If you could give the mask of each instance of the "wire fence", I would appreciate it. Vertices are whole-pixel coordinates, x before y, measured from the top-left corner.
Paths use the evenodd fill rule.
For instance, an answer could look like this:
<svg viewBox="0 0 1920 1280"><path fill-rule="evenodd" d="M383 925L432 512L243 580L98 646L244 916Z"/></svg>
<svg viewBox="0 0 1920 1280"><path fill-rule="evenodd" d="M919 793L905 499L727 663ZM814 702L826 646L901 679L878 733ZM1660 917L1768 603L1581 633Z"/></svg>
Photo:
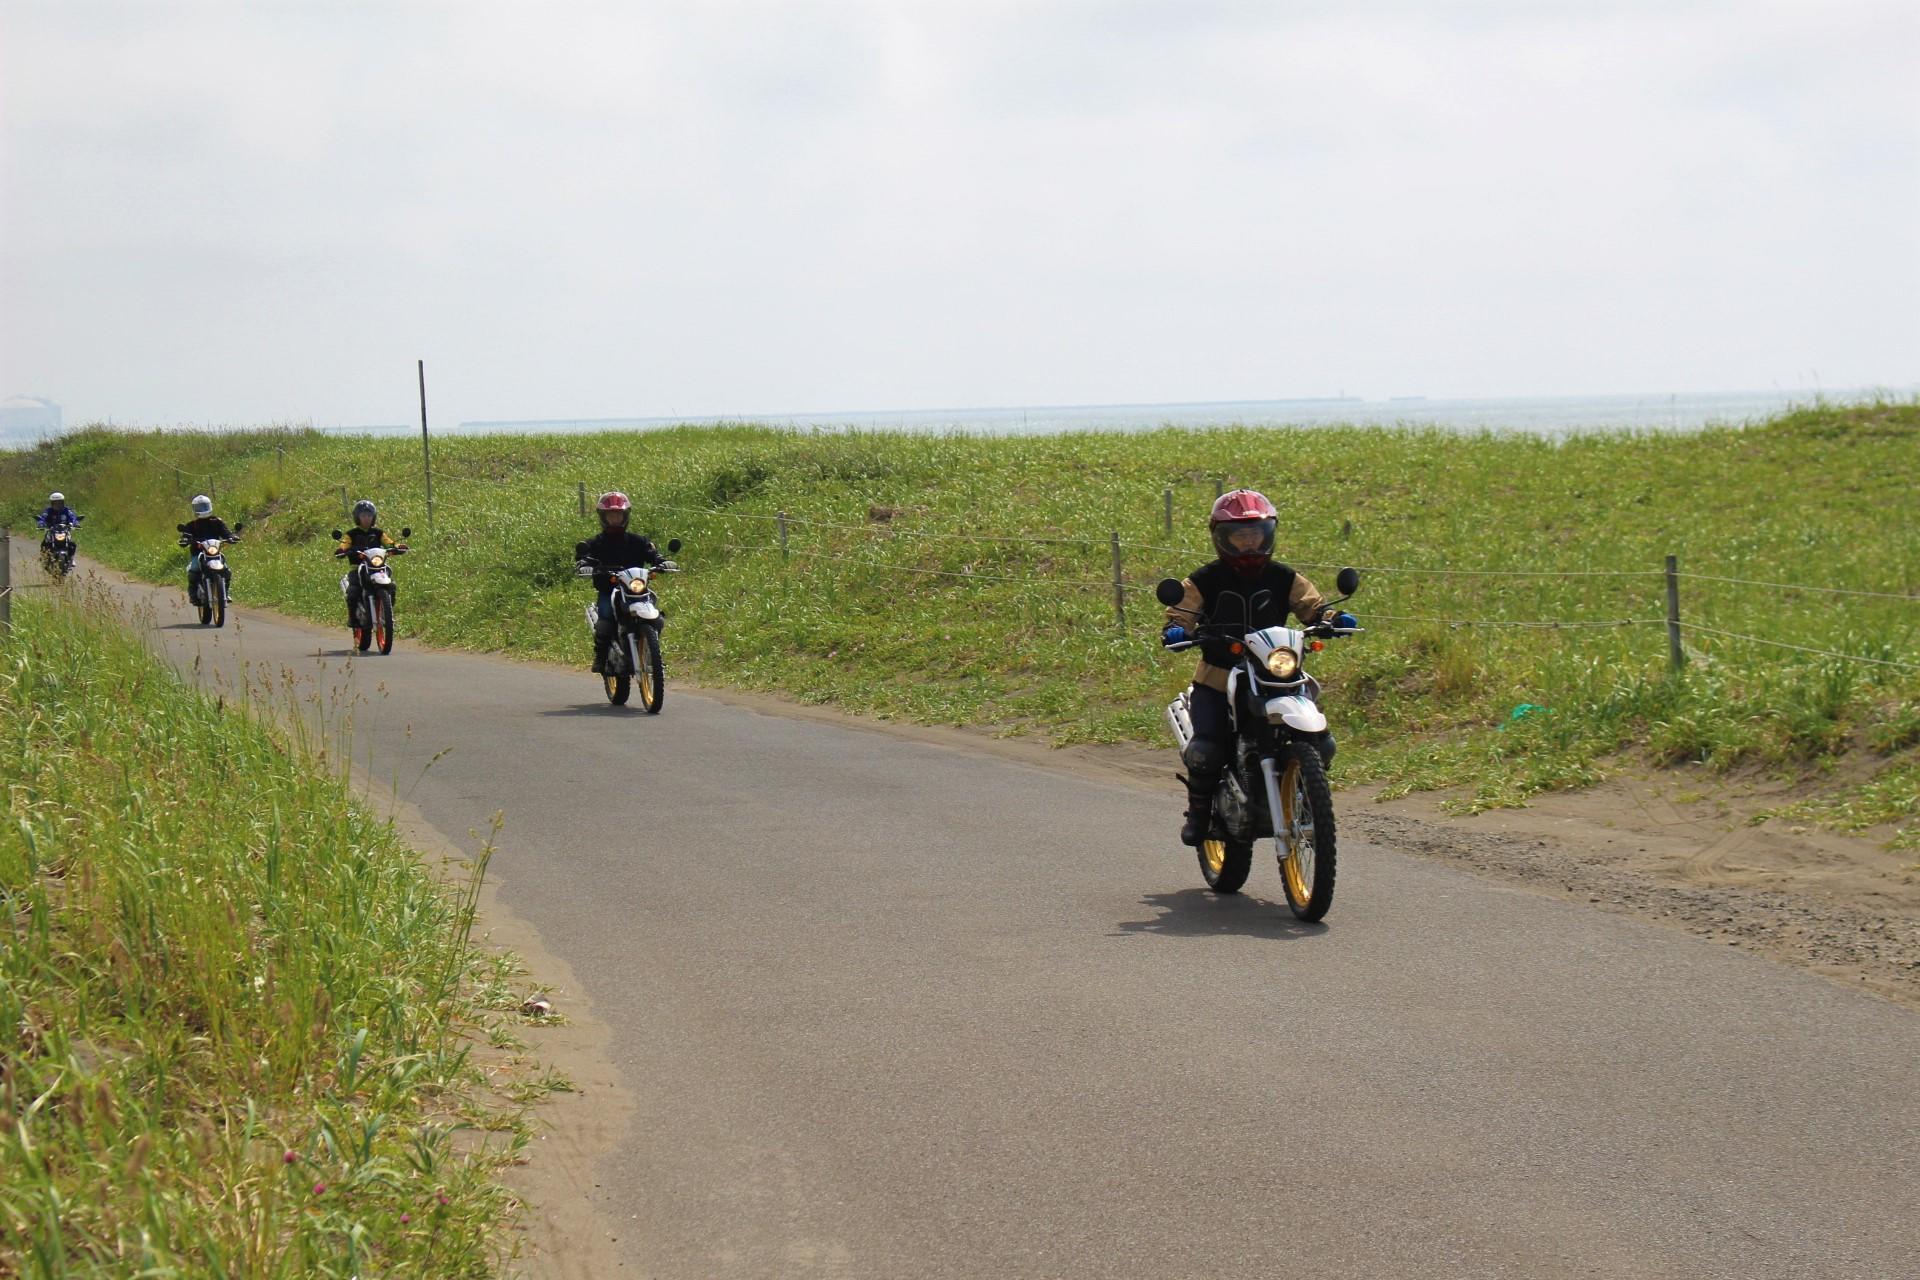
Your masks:
<svg viewBox="0 0 1920 1280"><path fill-rule="evenodd" d="M985 584L1001 588L1111 592L1115 623L1126 624L1126 601L1155 592L1154 584L1126 578L1125 556L1147 553L1210 560L1212 548L1124 539L1114 530L1105 537L910 528L910 510L873 504L865 521L654 502L646 510L766 530L767 541L752 547L728 541L733 550L777 552L787 561L848 566L915 579ZM1424 583L1457 580L1522 583L1579 580L1630 587L1664 581L1668 604L1664 616L1542 617L1448 616L1429 613L1367 612L1367 624L1465 629L1586 632L1666 626L1671 663L1677 668L1689 660L1685 638L1695 635L1904 671L1920 671L1920 661L1847 652L1719 627L1681 617L1680 586L1686 584L1920 605L1920 586L1901 591L1793 583L1679 569L1672 556L1664 568L1562 568L1550 569L1354 564L1363 575L1384 575L1413 589ZM915 544L1004 548L1026 546L1108 553L1112 572L1100 577L1061 573L1021 574L986 568L915 565L872 555L849 555L844 544L813 545L812 532L841 541L871 538L873 547ZM308 466L277 445L276 467L282 476L290 467L313 488L335 496L345 517L357 493L417 486L424 479L418 466L397 468L390 462L343 478ZM442 485L525 486L525 471L507 460L484 472L442 454L432 462L432 479ZM136 445L135 451L181 478L203 479L209 496L216 492L213 475L187 470ZM578 517L588 516L590 484L581 479L565 490ZM567 455L542 464L598 469L590 460ZM1333 562L1293 561L1295 567L1320 572L1343 567ZM465 531L453 526L439 532L452 543L466 542ZM1168 530L1172 523L1172 490L1163 492Z"/></svg>

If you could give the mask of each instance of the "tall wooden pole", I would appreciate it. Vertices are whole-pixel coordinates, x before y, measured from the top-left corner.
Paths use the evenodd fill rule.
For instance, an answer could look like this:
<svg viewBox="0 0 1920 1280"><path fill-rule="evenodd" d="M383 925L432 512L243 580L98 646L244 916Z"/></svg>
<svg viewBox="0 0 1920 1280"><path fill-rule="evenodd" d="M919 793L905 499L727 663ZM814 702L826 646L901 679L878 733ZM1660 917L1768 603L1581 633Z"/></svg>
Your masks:
<svg viewBox="0 0 1920 1280"><path fill-rule="evenodd" d="M1678 672L1684 667L1686 662L1681 629L1677 556L1667 555L1665 562L1665 571L1667 614L1667 624L1670 653L1670 664L1673 671Z"/></svg>
<svg viewBox="0 0 1920 1280"><path fill-rule="evenodd" d="M418 365L421 428L423 449L423 465L425 481L426 519L429 530L433 527L433 503L426 395L424 377L424 360L420 359Z"/></svg>

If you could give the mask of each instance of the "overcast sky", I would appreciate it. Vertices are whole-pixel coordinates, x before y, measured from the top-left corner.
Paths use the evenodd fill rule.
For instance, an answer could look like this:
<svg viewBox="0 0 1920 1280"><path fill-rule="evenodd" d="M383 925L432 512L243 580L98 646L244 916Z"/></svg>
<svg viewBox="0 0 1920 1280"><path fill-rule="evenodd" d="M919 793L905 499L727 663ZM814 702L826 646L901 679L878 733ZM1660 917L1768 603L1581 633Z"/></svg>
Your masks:
<svg viewBox="0 0 1920 1280"><path fill-rule="evenodd" d="M435 420L1237 399L1347 394L1499 395L1913 385L1920 368L1920 4L1850 0L1800 4L786 4L0 3L0 392L49 395L76 421L385 423L415 416L414 358L426 358Z"/></svg>

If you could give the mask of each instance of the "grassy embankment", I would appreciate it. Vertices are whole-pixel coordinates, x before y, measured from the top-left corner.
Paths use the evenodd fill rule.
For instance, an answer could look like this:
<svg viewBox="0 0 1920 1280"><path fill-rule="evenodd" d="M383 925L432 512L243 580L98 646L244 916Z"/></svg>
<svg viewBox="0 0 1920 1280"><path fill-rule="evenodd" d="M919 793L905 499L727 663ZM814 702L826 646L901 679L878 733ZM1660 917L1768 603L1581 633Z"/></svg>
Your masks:
<svg viewBox="0 0 1920 1280"><path fill-rule="evenodd" d="M1909 823L1895 838L1920 843L1911 821L1920 774L1920 672L1825 658L1694 631L1686 676L1668 677L1661 564L1671 552L1688 573L1891 592L1910 598L1816 595L1688 578L1681 605L1688 623L1868 657L1920 662L1920 526L1911 513L1920 459L1920 403L1810 408L1760 426L1677 435L1596 434L1564 440L1365 429L1167 431L1018 438L797 433L750 427L581 436L440 438L435 446L438 530L426 533L417 441L344 439L303 432L204 435L83 433L0 463L0 489L17 521L29 498L59 483L96 515L83 540L90 552L152 579L179 576L172 530L190 493L213 485L227 517L248 516L256 535L234 555L239 598L331 621L342 611L323 533L342 523L340 488L378 500L387 526L414 525L416 555L400 562L402 639L583 661L585 588L570 575L571 544L591 526L576 514L576 484L630 491L646 531L685 538L687 574L666 584L669 659L683 674L887 715L1039 733L1060 741L1161 741L1160 709L1190 668L1157 652L1151 582L1198 565L1215 477L1264 488L1283 510L1283 554L1326 583L1341 562L1374 567L1355 606L1374 630L1318 660L1343 748L1338 774L1408 788L1460 787L1466 807L1516 803L1537 790L1590 782L1622 758L1778 768L1829 781L1808 813L1841 827ZM1108 531L1123 539L1129 622L1114 623ZM1447 626L1445 621L1630 621L1614 627ZM791 560L782 560L772 516L791 512ZM1163 487L1176 491L1175 532L1161 527ZM1542 576L1447 576L1419 568Z"/></svg>
<svg viewBox="0 0 1920 1280"><path fill-rule="evenodd" d="M470 1054L478 1036L512 1044L509 1019L490 1020L483 1008L511 1008L512 962L469 943L474 888L449 888L352 796L346 783L287 730L267 728L179 680L103 609L34 592L15 608L16 632L0 642L0 742L9 811L0 847L0 1276L491 1276L510 1248L511 1199L493 1178L528 1136L516 1107L503 1108ZM229 695L247 701L273 697L266 683Z"/></svg>

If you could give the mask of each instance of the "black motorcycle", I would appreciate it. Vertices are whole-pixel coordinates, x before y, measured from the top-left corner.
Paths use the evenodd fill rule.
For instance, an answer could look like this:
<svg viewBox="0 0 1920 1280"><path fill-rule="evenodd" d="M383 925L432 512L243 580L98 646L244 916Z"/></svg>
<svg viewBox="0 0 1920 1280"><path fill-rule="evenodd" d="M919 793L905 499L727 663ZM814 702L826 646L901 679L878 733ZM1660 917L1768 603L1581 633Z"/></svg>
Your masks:
<svg viewBox="0 0 1920 1280"><path fill-rule="evenodd" d="M342 578L342 588L351 598L355 593L349 589L350 583L358 588L352 628L356 648L363 653L376 644L381 655L390 654L394 641L394 615L395 591L391 559L410 550L404 542L393 547L341 548L334 553L352 562L348 577ZM335 529L330 535L338 542L345 535ZM403 540L411 535L411 529L403 527L400 532Z"/></svg>
<svg viewBox="0 0 1920 1280"><path fill-rule="evenodd" d="M1335 820L1326 767L1331 749L1327 720L1319 705L1321 686L1303 668L1308 654L1322 650L1326 638L1356 634L1364 628L1320 623L1301 629L1277 626L1247 633L1238 627L1202 626L1192 640L1168 647L1177 650L1200 645L1209 664L1226 670L1234 736L1233 755L1214 796L1212 825L1196 850L1203 879L1218 894L1236 893L1249 877L1255 843L1270 836L1274 841L1286 897L1294 916L1311 922L1323 918L1332 903L1336 871ZM1166 718L1183 756L1193 735L1189 689L1167 706ZM1339 595L1328 607L1349 600L1360 584L1357 570L1344 567L1337 576ZM1181 581L1169 578L1158 583L1155 596L1166 606L1178 605L1185 594Z"/></svg>
<svg viewBox="0 0 1920 1280"><path fill-rule="evenodd" d="M634 679L639 679L642 707L648 714L658 714L663 707L665 693L661 635L664 619L653 585L655 574L679 572L671 560L658 567L614 565L584 557L584 544L580 544L577 576L590 577L599 570L612 574L610 597L616 628L605 659L603 678L604 690L610 703L617 706L628 703ZM586 606L586 615L590 630L597 630L599 618L597 601ZM668 554L676 553L683 544L676 538L667 543Z"/></svg>
<svg viewBox="0 0 1920 1280"><path fill-rule="evenodd" d="M41 563L48 576L56 581L63 579L73 570L77 548L74 537L75 527L70 524L52 526L47 529L41 544Z"/></svg>

